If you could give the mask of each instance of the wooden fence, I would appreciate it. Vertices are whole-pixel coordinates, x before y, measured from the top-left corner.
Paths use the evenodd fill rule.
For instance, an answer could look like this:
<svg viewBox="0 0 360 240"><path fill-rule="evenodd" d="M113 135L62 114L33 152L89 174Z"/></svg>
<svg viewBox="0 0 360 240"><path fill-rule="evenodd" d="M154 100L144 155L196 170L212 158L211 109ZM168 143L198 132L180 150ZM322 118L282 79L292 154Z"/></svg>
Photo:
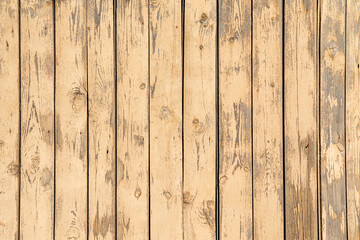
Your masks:
<svg viewBox="0 0 360 240"><path fill-rule="evenodd" d="M182 239L259 239L263 240L296 239L360 239L360 0L0 0L0 239L38 240L129 239L177 240Z"/></svg>

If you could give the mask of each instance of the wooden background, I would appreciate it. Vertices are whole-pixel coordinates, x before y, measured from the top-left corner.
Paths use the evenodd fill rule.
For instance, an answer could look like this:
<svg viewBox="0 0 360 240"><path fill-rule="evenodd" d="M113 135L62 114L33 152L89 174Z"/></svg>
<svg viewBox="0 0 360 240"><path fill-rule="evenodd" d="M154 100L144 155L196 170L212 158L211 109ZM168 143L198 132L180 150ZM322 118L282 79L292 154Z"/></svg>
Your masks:
<svg viewBox="0 0 360 240"><path fill-rule="evenodd" d="M190 239L343 239L360 240L360 1L353 0L0 0L0 240L18 239L23 240L142 239L167 240Z"/></svg>

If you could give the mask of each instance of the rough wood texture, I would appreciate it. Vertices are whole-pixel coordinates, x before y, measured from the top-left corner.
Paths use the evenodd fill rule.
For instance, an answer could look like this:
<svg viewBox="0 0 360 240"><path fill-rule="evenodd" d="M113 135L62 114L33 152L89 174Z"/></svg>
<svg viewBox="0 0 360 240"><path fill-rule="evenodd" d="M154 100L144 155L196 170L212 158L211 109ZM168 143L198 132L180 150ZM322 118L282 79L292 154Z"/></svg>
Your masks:
<svg viewBox="0 0 360 240"><path fill-rule="evenodd" d="M227 0L221 0L219 12L219 69L219 135L219 182L220 186L219 207L219 230L221 239L253 239L252 218L252 145L251 86L252 76L251 69L251 20L252 16L251 9L251 1Z"/></svg>
<svg viewBox="0 0 360 240"><path fill-rule="evenodd" d="M158 240L207 239L360 239L360 126L360 74L360 2L355 0L114 0L0 0L0 239L62 239L75 240L153 239Z"/></svg>
<svg viewBox="0 0 360 240"><path fill-rule="evenodd" d="M76 239L78 240L87 239L87 50L86 27L86 0L57 0L55 8L56 26L56 97L55 101L56 121L56 190L55 239Z"/></svg>
<svg viewBox="0 0 360 240"><path fill-rule="evenodd" d="M182 187L183 183L182 174L182 52L181 31L182 27L181 20L181 0L150 0L150 71L150 166L150 234L152 239L172 239L174 240L183 239L183 192Z"/></svg>
<svg viewBox="0 0 360 240"><path fill-rule="evenodd" d="M184 113L183 117L184 125L184 228L184 239L215 239L216 235L215 227L216 221L215 197L216 193L216 136L216 89L216 73L215 69L216 65L216 20L217 16L216 5L216 1L198 0L200 1L185 1L184 55Z"/></svg>
<svg viewBox="0 0 360 240"><path fill-rule="evenodd" d="M117 124L118 128L118 161L117 166L118 180L117 185L118 197L117 201L118 207L118 219L117 223L118 231L118 239L149 239L149 170L148 164L149 160L149 75L148 56L149 52L148 11L148 1L144 0L133 0L129 1L118 1L117 16L117 21L118 33L117 38L118 50L117 81L118 120Z"/></svg>
<svg viewBox="0 0 360 240"><path fill-rule="evenodd" d="M321 31L320 54L320 88L321 92L320 109L320 113L321 175L321 202L322 224L322 235L323 239L346 239L346 201L345 170L345 124L344 120L345 108L344 101L345 87L344 83L345 79L345 1L341 0L323 0L321 7Z"/></svg>
<svg viewBox="0 0 360 240"><path fill-rule="evenodd" d="M88 197L89 205L89 239L115 239L115 206L116 202L115 189L116 185L115 180L115 131L116 127L115 118L115 58L113 18L113 0L88 0L87 11L88 41L88 66L92 66L88 70L89 113L88 117L89 119L89 193Z"/></svg>
<svg viewBox="0 0 360 240"><path fill-rule="evenodd" d="M318 82L317 65L318 61L317 44L317 1L298 0L296 1L287 1L285 7L285 83L285 110L285 182L286 200L285 204L286 208L286 238L293 239L318 239L317 183L317 125L318 105L317 90Z"/></svg>
<svg viewBox="0 0 360 240"><path fill-rule="evenodd" d="M360 61L360 1L354 0L347 0L346 49L346 151L347 197L347 203L348 239L360 239L360 111L359 107L360 103Z"/></svg>
<svg viewBox="0 0 360 240"><path fill-rule="evenodd" d="M283 184L283 134L282 127L283 123L282 114L282 27L282 1L278 0L268 0L264 1L256 0L253 3L253 142L254 146L253 148L254 210L254 239L282 239L284 236L284 207L283 197L284 193Z"/></svg>
<svg viewBox="0 0 360 240"><path fill-rule="evenodd" d="M21 8L21 31L20 35L21 39L21 131L21 184L20 207L20 239L52 239L53 235L54 193L54 74L54 45L53 12L53 1L41 1L35 2L28 0L22 0L20 4Z"/></svg>
<svg viewBox="0 0 360 240"><path fill-rule="evenodd" d="M18 203L19 191L19 122L20 117L19 114L19 84L20 80L19 71L19 17L18 0L12 0L10 1L0 1L0 87L1 91L0 98L0 187L0 239L18 239L19 207Z"/></svg>

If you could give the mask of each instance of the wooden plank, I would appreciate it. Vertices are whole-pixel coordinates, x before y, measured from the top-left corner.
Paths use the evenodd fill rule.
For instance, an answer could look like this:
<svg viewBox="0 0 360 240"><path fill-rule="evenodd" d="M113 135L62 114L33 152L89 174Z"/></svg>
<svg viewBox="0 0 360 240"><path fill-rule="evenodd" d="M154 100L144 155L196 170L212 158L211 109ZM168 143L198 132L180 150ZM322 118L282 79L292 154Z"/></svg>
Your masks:
<svg viewBox="0 0 360 240"><path fill-rule="evenodd" d="M54 87L54 54L53 1L44 1L36 2L28 0L21 0L21 36L21 154L21 175L20 218L20 238L33 239L53 239L54 199Z"/></svg>
<svg viewBox="0 0 360 240"><path fill-rule="evenodd" d="M115 189L115 130L116 126L115 119L115 68L114 64L115 50L114 45L113 10L113 0L89 0L87 7L88 47L88 68L89 120L89 183L89 239L115 239L115 206L116 202Z"/></svg>
<svg viewBox="0 0 360 240"><path fill-rule="evenodd" d="M346 164L347 186L347 203L348 239L360 239L360 111L359 107L360 103L360 98L359 94L360 86L360 38L360 1L352 0L347 0L346 47Z"/></svg>
<svg viewBox="0 0 360 240"><path fill-rule="evenodd" d="M19 73L19 17L18 0L12 0L10 1L1 1L0 5L0 87L1 91L0 100L0 169L0 239L18 239L19 207L18 202L19 192L19 125L20 121L19 110L19 84L20 80Z"/></svg>
<svg viewBox="0 0 360 240"><path fill-rule="evenodd" d="M293 239L318 239L317 178L317 116L318 104L317 91L318 81L317 66L318 60L317 55L317 1L299 0L297 1L286 1L285 10L285 78L284 82L285 98L285 164L286 220L287 224L286 231L286 238Z"/></svg>
<svg viewBox="0 0 360 240"><path fill-rule="evenodd" d="M87 239L87 52L86 29L86 1L82 0L63 0L61 1L56 1L55 11L56 27L56 97L55 101L56 107L56 195L55 220L55 239Z"/></svg>
<svg viewBox="0 0 360 240"><path fill-rule="evenodd" d="M118 183L117 187L118 195L117 203L118 209L118 239L149 239L149 137L149 48L148 1L144 0L132 0L130 1L118 1L117 18L117 25L118 33L117 37L118 51L117 78L118 102L118 133L117 137L118 141Z"/></svg>
<svg viewBox="0 0 360 240"><path fill-rule="evenodd" d="M182 208L183 204L182 185L182 75L181 8L181 0L150 0L150 17L150 94L150 210L150 234L151 239L183 239L183 225Z"/></svg>
<svg viewBox="0 0 360 240"><path fill-rule="evenodd" d="M321 91L320 108L320 113L321 175L322 235L323 239L346 239L346 202L345 169L345 145L344 100L345 88L344 84L345 76L345 1L341 0L323 0L321 7L321 31L320 54L320 87Z"/></svg>
<svg viewBox="0 0 360 240"><path fill-rule="evenodd" d="M254 239L282 239L284 235L283 172L283 143L282 94L282 0L264 0L266 1L255 0L253 3L253 145L253 164L254 194Z"/></svg>
<svg viewBox="0 0 360 240"><path fill-rule="evenodd" d="M251 10L251 1L227 0L220 0L219 39L219 109L219 176L220 194L219 198L220 202L219 207L219 230L221 239L253 239L252 210L252 143L251 88L252 82L251 73L251 19L252 15Z"/></svg>
<svg viewBox="0 0 360 240"><path fill-rule="evenodd" d="M216 96L216 73L215 69L216 65L216 20L217 16L216 1L198 0L200 1L185 1L184 55L184 143L184 239L215 239L216 235L215 201L216 189Z"/></svg>

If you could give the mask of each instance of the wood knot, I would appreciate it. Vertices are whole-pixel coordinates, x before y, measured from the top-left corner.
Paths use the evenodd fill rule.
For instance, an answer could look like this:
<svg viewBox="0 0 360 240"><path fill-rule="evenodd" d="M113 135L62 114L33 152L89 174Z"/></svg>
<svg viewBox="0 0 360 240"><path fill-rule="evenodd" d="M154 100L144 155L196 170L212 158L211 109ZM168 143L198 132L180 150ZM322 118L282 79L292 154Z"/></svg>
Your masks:
<svg viewBox="0 0 360 240"><path fill-rule="evenodd" d="M144 90L146 86L146 84L144 83L140 83L142 84L138 87L142 90Z"/></svg>
<svg viewBox="0 0 360 240"><path fill-rule="evenodd" d="M188 191L184 193L183 196L183 203L187 205L190 204L194 201L195 197L196 196L192 196L190 192L189 193Z"/></svg>
<svg viewBox="0 0 360 240"><path fill-rule="evenodd" d="M164 191L163 194L167 200L170 200L172 198L172 194L168 191Z"/></svg>
<svg viewBox="0 0 360 240"><path fill-rule="evenodd" d="M77 113L81 111L80 110L86 107L86 97L84 93L79 89L81 88L75 87L69 93L70 99L70 103L71 101L73 111Z"/></svg>
<svg viewBox="0 0 360 240"><path fill-rule="evenodd" d="M202 24L205 23L208 19L208 17L206 13L202 13L200 20L201 25Z"/></svg>
<svg viewBox="0 0 360 240"><path fill-rule="evenodd" d="M140 197L142 193L140 188L138 187L137 187L134 193L135 198L139 199L139 197Z"/></svg>
<svg viewBox="0 0 360 240"><path fill-rule="evenodd" d="M160 116L162 120L169 120L171 119L173 114L172 113L168 108L168 107L163 106L160 111L161 115Z"/></svg>
<svg viewBox="0 0 360 240"><path fill-rule="evenodd" d="M19 171L19 165L13 162L11 162L7 167L8 171L7 172L12 175L17 175Z"/></svg>
<svg viewBox="0 0 360 240"><path fill-rule="evenodd" d="M160 0L150 0L150 4L152 8L153 6L155 8L159 6L160 4Z"/></svg>

